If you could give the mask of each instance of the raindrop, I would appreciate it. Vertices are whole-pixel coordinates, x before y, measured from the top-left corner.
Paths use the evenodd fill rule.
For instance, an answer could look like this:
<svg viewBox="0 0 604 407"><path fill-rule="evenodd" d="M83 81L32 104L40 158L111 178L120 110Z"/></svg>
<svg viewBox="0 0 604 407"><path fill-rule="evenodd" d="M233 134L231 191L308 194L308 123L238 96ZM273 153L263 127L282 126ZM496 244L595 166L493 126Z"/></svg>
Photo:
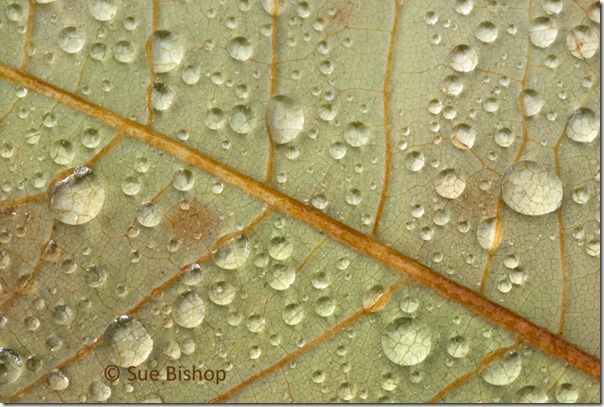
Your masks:
<svg viewBox="0 0 604 407"><path fill-rule="evenodd" d="M172 316L177 324L185 328L193 328L198 326L202 323L205 316L205 306L203 301L198 294L192 291L188 291L181 294L176 298L172 311Z"/></svg>
<svg viewBox="0 0 604 407"><path fill-rule="evenodd" d="M453 169L449 168L444 170L439 173L435 181L435 189L438 194L444 198L451 199L455 199L459 197L464 192L466 185L466 181Z"/></svg>
<svg viewBox="0 0 604 407"><path fill-rule="evenodd" d="M502 186L502 197L505 203L511 208L517 212L525 215L536 216L547 214L555 211L560 207L562 200L563 192L562 183L556 175L542 165L532 161L520 161L507 170L503 177Z"/></svg>
<svg viewBox="0 0 604 407"><path fill-rule="evenodd" d="M11 349L0 347L0 386L12 383L16 381L20 377L23 368L21 360L19 356L16 352Z"/></svg>
<svg viewBox="0 0 604 407"><path fill-rule="evenodd" d="M157 73L165 73L173 70L179 66L184 56L184 47L179 37L175 34L169 31L161 30L153 33L151 41L152 41L153 53L153 70Z"/></svg>
<svg viewBox="0 0 604 407"><path fill-rule="evenodd" d="M370 132L368 128L361 122L356 121L348 124L344 132L344 138L349 145L353 147L359 147L364 145L368 143L370 136Z"/></svg>
<svg viewBox="0 0 604 407"><path fill-rule="evenodd" d="M568 122L566 128L566 133L570 139L577 142L584 143L591 143L598 135L600 128L599 120L593 110L586 108L579 108L573 113Z"/></svg>
<svg viewBox="0 0 604 407"><path fill-rule="evenodd" d="M251 250L250 243L246 235L242 235L230 241L225 245L220 248L213 253L213 259L215 264L219 267L226 270L234 270L239 268L245 264L250 254Z"/></svg>
<svg viewBox="0 0 604 407"><path fill-rule="evenodd" d="M88 3L88 8L91 15L95 20L102 21L108 21L113 19L117 15L118 6L115 0L93 0Z"/></svg>
<svg viewBox="0 0 604 407"><path fill-rule="evenodd" d="M297 105L291 97L281 95L277 95L270 100L267 112L267 117L270 128L273 141L278 144L286 144L296 139L304 127L304 112L301 106Z"/></svg>
<svg viewBox="0 0 604 407"><path fill-rule="evenodd" d="M428 326L416 319L402 317L392 322L388 327L386 332L381 339L382 348L386 356L393 362L402 366L411 366L419 364L426 359L430 352L432 344L431 332Z"/></svg>
<svg viewBox="0 0 604 407"><path fill-rule="evenodd" d="M469 72L473 71L476 67L478 63L478 56L475 50L471 47L467 45L464 44L454 47L449 56L450 65L455 71L462 72Z"/></svg>
<svg viewBox="0 0 604 407"><path fill-rule="evenodd" d="M296 278L296 272L291 266L282 264L274 264L270 269L268 275L269 281L268 283L270 287L276 290L281 291L288 289L294 282Z"/></svg>
<svg viewBox="0 0 604 407"><path fill-rule="evenodd" d="M533 45L540 48L546 48L554 42L558 34L558 29L554 20L549 17L541 16L543 17L538 17L532 21L528 28L529 38Z"/></svg>
<svg viewBox="0 0 604 407"><path fill-rule="evenodd" d="M494 362L486 367L481 373L481 377L488 383L497 386L505 386L510 384L518 378L521 372L522 366L521 356L516 352L510 352L503 358Z"/></svg>
<svg viewBox="0 0 604 407"><path fill-rule="evenodd" d="M567 46L572 55L580 59L589 59L595 55L599 48L599 35L598 31L590 27L583 25L578 25L571 29L567 35L566 42L567 42Z"/></svg>
<svg viewBox="0 0 604 407"><path fill-rule="evenodd" d="M231 57L235 60L240 61L246 61L252 56L253 52L253 48L251 44L247 38L239 36L232 39L229 45L229 53Z"/></svg>
<svg viewBox="0 0 604 407"><path fill-rule="evenodd" d="M65 28L59 33L58 38L58 44L61 49L65 52L71 54L75 54L79 52L84 46L86 38L85 32L75 27L71 26Z"/></svg>
<svg viewBox="0 0 604 407"><path fill-rule="evenodd" d="M137 366L146 361L153 348L153 340L143 325L138 321L130 317L120 317L112 322L108 327L105 333L105 341L109 355L110 360L117 365L123 367Z"/></svg>
<svg viewBox="0 0 604 407"><path fill-rule="evenodd" d="M105 191L92 173L90 169L77 167L73 174L56 184L50 200L50 207L56 219L67 225L79 225L89 222L97 216L103 207L105 199Z"/></svg>

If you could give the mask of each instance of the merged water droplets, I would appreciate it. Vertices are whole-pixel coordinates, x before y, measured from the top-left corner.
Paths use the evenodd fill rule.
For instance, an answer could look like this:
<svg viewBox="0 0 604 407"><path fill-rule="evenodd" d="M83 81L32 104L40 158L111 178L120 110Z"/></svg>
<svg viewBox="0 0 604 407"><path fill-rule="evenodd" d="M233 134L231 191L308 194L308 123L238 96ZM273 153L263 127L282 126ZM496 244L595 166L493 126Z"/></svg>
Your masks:
<svg viewBox="0 0 604 407"><path fill-rule="evenodd" d="M163 30L154 32L151 39L153 50L153 70L157 73L165 73L173 70L179 66L184 56L184 47L179 37L175 34L169 31Z"/></svg>
<svg viewBox="0 0 604 407"><path fill-rule="evenodd" d="M205 304L199 295L192 291L188 291L179 295L175 301L172 310L172 316L175 322L182 327L187 328L193 328L198 326L203 322L205 315Z"/></svg>
<svg viewBox="0 0 604 407"><path fill-rule="evenodd" d="M267 115L268 123L271 130L271 136L274 142L278 144L285 144L295 140L303 129L305 120L303 108L299 105L295 103L293 99L287 96L281 95L277 95L271 99L268 106Z"/></svg>
<svg viewBox="0 0 604 407"><path fill-rule="evenodd" d="M510 352L502 358L488 365L481 373L483 380L492 385L499 386L505 386L510 384L518 378L522 369L522 361L520 355L516 352Z"/></svg>
<svg viewBox="0 0 604 407"><path fill-rule="evenodd" d="M478 55L474 49L468 45L462 44L454 47L449 56L450 66L456 71L460 72L465 73L473 71L476 67L478 63Z"/></svg>
<svg viewBox="0 0 604 407"><path fill-rule="evenodd" d="M89 222L97 216L102 210L105 200L105 190L89 168L77 168L74 173L56 185L52 194L50 202L50 207L56 219L68 225L79 225Z"/></svg>
<svg viewBox="0 0 604 407"><path fill-rule="evenodd" d="M234 270L244 265L248 258L251 252L251 249L249 239L244 234L239 237L232 240L227 244L223 246L213 253L213 259L215 264L219 267L226 270Z"/></svg>
<svg viewBox="0 0 604 407"><path fill-rule="evenodd" d="M516 163L509 169L505 173L502 180L502 197L504 201L509 207L522 214L532 216L539 216L553 212L559 208L561 204L563 193L562 183L556 175L542 165L533 161L521 161Z"/></svg>
<svg viewBox="0 0 604 407"><path fill-rule="evenodd" d="M107 329L105 333L105 342L110 360L115 364L122 367L137 366L146 361L153 348L153 340L143 325L138 321L130 317L120 317L112 322Z"/></svg>
<svg viewBox="0 0 604 407"><path fill-rule="evenodd" d="M11 349L0 347L0 386L12 383L16 381L20 376L22 372L23 368L21 360L19 356L16 352Z"/></svg>
<svg viewBox="0 0 604 407"><path fill-rule="evenodd" d="M381 340L382 348L386 356L393 362L402 366L411 366L419 364L426 359L430 352L432 344L432 340L430 328L425 324L419 320L403 317L394 321L388 326L386 331Z"/></svg>
<svg viewBox="0 0 604 407"><path fill-rule="evenodd" d="M573 113L568 122L566 128L566 133L571 140L581 143L590 143L597 137L600 129L600 122L593 110L586 108L579 108Z"/></svg>

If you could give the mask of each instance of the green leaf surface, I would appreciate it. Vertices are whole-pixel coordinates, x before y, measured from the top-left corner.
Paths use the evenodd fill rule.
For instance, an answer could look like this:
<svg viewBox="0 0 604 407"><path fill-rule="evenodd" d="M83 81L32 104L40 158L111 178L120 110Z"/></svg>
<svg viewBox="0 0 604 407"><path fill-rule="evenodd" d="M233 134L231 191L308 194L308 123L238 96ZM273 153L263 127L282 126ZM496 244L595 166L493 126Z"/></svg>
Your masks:
<svg viewBox="0 0 604 407"><path fill-rule="evenodd" d="M222 1L2 0L0 7L0 386L0 402L503 402L600 402L600 127L600 3L583 0L531 0L526 2L383 0L226 0ZM193 368L200 372L200 381L169 375Z"/></svg>

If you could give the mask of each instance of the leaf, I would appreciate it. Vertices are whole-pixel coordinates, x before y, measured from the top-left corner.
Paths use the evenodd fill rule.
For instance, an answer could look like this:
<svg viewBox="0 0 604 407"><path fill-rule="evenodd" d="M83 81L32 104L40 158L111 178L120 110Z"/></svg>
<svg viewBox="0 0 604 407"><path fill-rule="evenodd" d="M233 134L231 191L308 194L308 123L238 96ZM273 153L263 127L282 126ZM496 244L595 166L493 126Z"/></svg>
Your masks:
<svg viewBox="0 0 604 407"><path fill-rule="evenodd" d="M0 165L2 169L0 204L0 400L12 402L345 402L599 402L599 216L599 2L543 0L511 5L469 0L447 2L334 0L330 2L278 1L199 2L90 0L10 1L2 6L0 60Z"/></svg>

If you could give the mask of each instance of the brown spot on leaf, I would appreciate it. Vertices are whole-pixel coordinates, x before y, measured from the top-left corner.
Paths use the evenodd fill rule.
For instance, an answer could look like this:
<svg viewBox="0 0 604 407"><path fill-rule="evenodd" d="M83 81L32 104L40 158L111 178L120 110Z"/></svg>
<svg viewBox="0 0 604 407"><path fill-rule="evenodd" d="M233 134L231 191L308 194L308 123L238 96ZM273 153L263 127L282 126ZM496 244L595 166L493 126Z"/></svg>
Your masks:
<svg viewBox="0 0 604 407"><path fill-rule="evenodd" d="M218 216L206 205L201 205L197 200L193 199L180 202L171 208L166 217L167 222L176 238L186 243L190 243L193 241L201 241L208 242L214 238L216 227L219 221Z"/></svg>

